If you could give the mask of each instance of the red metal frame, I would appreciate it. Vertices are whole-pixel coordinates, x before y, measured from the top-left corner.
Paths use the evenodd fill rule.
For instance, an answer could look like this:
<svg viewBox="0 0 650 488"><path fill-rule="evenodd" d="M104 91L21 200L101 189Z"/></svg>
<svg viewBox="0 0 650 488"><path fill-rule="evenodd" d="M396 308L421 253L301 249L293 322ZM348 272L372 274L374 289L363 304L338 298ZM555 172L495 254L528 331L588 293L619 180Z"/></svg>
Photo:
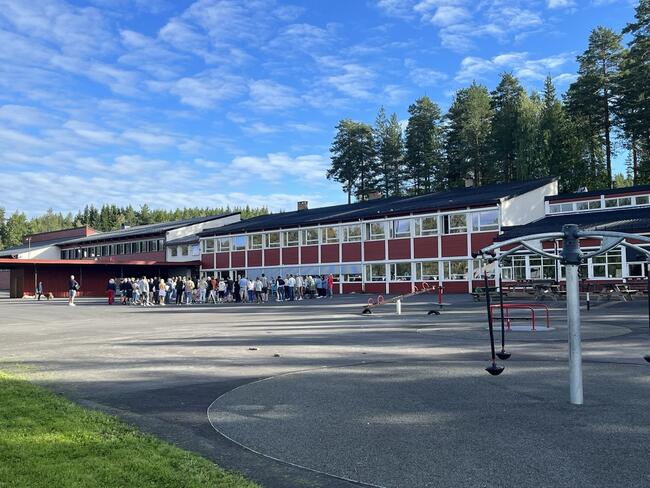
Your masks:
<svg viewBox="0 0 650 488"><path fill-rule="evenodd" d="M511 323L512 321L509 310L514 309L527 309L531 311L531 315L532 331L536 330L536 321L535 308L541 308L545 310L546 316L546 328L550 328L550 318L548 306L544 304L531 304L503 304L504 315L508 330L511 330ZM494 309L502 307L500 304L492 304L490 307L490 314L493 319L494 317Z"/></svg>

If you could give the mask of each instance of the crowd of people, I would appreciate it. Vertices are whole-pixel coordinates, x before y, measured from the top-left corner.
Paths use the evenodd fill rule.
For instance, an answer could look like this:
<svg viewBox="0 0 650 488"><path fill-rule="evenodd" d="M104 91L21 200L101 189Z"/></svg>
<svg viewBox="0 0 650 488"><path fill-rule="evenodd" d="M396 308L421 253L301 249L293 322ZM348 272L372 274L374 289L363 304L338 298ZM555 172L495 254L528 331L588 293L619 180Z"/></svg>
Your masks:
<svg viewBox="0 0 650 488"><path fill-rule="evenodd" d="M291 274L274 278L263 275L253 278L238 275L236 279L212 277L204 277L194 280L189 277L177 277L165 279L153 277L110 279L106 289L109 305L114 304L117 298L124 305L152 306L205 304L206 303L216 304L233 302L262 304L271 301L280 302L319 298L333 298L334 280L333 275L305 276Z"/></svg>

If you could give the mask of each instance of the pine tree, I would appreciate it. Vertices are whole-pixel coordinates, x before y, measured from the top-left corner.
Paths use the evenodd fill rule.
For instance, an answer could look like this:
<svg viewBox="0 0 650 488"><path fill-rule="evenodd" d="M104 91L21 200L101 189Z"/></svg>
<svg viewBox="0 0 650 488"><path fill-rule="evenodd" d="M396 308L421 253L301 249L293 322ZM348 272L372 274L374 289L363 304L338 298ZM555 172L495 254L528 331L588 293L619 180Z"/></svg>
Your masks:
<svg viewBox="0 0 650 488"><path fill-rule="evenodd" d="M515 161L517 149L516 139L519 111L519 106L524 90L517 79L510 73L503 73L496 88L491 94L491 104L494 114L490 139L490 153L493 166L497 173L499 181L506 182L512 181L515 177Z"/></svg>
<svg viewBox="0 0 650 488"><path fill-rule="evenodd" d="M623 30L623 34L631 34L631 39L621 64L621 70L616 89L615 110L625 134L629 141L628 145L631 155L631 164L632 176L635 184L650 182L650 0L640 0L635 10L635 21L627 25Z"/></svg>
<svg viewBox="0 0 650 488"><path fill-rule="evenodd" d="M385 197L403 194L402 182L404 178L404 145L402 137L402 132L396 113L392 114L390 120L387 121L383 105L379 111L375 124L374 130L375 149L378 161L378 185Z"/></svg>
<svg viewBox="0 0 650 488"><path fill-rule="evenodd" d="M25 214L20 212L16 211L7 220L4 226L3 231L2 241L6 247L11 247L19 245L23 243L23 240L26 235L31 233L30 224Z"/></svg>
<svg viewBox="0 0 650 488"><path fill-rule="evenodd" d="M443 188L445 183L443 148L443 132L441 124L441 115L440 108L425 95L408 107L409 117L406 132L406 172L411 181L412 186L411 191L416 194L427 193L439 188Z"/></svg>
<svg viewBox="0 0 650 488"><path fill-rule="evenodd" d="M537 93L533 93L530 97L524 92L519 94L519 102L516 108L516 120L514 137L515 149L515 156L512 176L514 180L523 180L539 178L546 176L541 157L540 125L542 109L542 103Z"/></svg>
<svg viewBox="0 0 650 488"><path fill-rule="evenodd" d="M447 185L451 187L462 186L467 178L471 178L476 186L490 182L494 177L493 171L490 171L487 150L487 145L490 134L493 114L489 93L486 87L473 82L471 86L457 91L453 102L446 116L447 126L445 145L446 161L446 177Z"/></svg>
<svg viewBox="0 0 650 488"><path fill-rule="evenodd" d="M366 199L376 188L376 180L377 180L375 163L376 157L372 129L369 125L347 119L343 119L336 125L337 133L330 149L332 156L332 164L327 173L327 177L343 184L343 189L347 193L349 204L353 193L360 200Z"/></svg>
<svg viewBox="0 0 650 488"><path fill-rule="evenodd" d="M603 148L605 159L607 186L612 187L612 159L613 151L611 139L613 126L613 108L615 104L615 94L616 82L623 56L623 48L621 44L621 36L608 28L598 27L592 31L587 48L583 54L578 56L579 68L578 72L579 77L570 87L570 95L574 102L572 106L576 114L585 117L592 132L591 136L596 135Z"/></svg>

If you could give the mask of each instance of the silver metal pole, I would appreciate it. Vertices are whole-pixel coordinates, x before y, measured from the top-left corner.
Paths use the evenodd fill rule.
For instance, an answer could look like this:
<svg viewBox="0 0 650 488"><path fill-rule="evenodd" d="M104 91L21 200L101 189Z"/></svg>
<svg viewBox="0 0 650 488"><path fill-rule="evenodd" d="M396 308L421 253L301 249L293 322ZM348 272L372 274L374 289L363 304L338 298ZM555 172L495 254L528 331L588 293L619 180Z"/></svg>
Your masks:
<svg viewBox="0 0 650 488"><path fill-rule="evenodd" d="M396 313L397 315L401 315L401 299L397 299L396 302Z"/></svg>
<svg viewBox="0 0 650 488"><path fill-rule="evenodd" d="M570 402L575 405L583 405L583 381L582 368L581 345L580 316L580 306L578 280L578 265L574 265L566 264L567 309L569 354L570 398Z"/></svg>

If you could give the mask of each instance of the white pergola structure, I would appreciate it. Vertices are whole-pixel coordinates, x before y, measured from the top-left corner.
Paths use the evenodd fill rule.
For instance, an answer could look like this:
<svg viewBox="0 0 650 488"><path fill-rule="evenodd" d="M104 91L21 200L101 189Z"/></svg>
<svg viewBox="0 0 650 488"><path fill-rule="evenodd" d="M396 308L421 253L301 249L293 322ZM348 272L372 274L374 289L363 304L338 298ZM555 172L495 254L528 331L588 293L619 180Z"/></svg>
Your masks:
<svg viewBox="0 0 650 488"><path fill-rule="evenodd" d="M567 323L568 327L570 402L576 405L583 405L583 390L580 315L579 280L578 273L579 266L591 258L604 253L620 245L633 249L645 255L650 267L650 251L629 241L650 243L650 237L621 232L592 230L579 230L578 225L567 224L562 227L562 231L531 235L514 238L488 246L480 250L477 255L488 261L500 261L518 251L524 249L541 256L560 261L566 268ZM492 318L488 313L491 345L492 363L486 370L493 375L499 375L505 368L496 364ZM542 241L563 239L562 252L558 255L545 251L542 246ZM597 239L602 242L599 249L584 254L580 248L580 239ZM648 274L648 286L649 329L650 331L650 273ZM489 291L486 284L486 298L489 312ZM503 360L510 356L502 350ZM650 363L650 353L643 358ZM498 254L496 253L504 247L509 249Z"/></svg>

